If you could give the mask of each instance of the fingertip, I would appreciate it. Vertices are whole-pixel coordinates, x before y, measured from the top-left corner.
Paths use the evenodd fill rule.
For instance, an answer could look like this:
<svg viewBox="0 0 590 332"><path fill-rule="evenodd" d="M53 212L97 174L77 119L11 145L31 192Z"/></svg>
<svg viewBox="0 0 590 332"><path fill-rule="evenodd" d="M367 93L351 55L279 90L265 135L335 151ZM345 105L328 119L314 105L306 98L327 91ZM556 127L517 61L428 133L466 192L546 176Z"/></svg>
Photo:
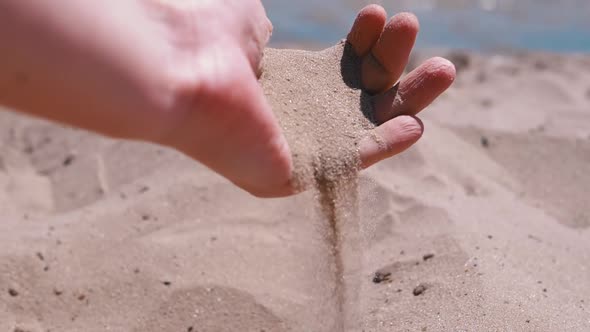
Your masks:
<svg viewBox="0 0 590 332"><path fill-rule="evenodd" d="M405 31L418 34L420 27L419 20L415 14L408 12L403 12L395 15L390 19L390 24L386 27L400 31Z"/></svg>
<svg viewBox="0 0 590 332"><path fill-rule="evenodd" d="M359 16L363 15L367 15L380 18L383 22L387 19L387 14L385 10L381 5L375 4L371 4L366 6L359 12Z"/></svg>
<svg viewBox="0 0 590 332"><path fill-rule="evenodd" d="M398 145L400 144L404 145L409 144L408 146L414 143L423 136L424 128L423 122L417 117L409 115L401 115L387 122L382 125L382 135L386 138Z"/></svg>
<svg viewBox="0 0 590 332"><path fill-rule="evenodd" d="M371 24L369 25L376 27L380 27L378 30L379 34L380 34L387 21L387 14L385 10L382 6L376 4L372 4L367 6L362 9L357 16L357 21L362 22L360 23L366 22Z"/></svg>
<svg viewBox="0 0 590 332"><path fill-rule="evenodd" d="M377 94L387 90L400 78L407 64L419 30L419 23L417 17L413 14L404 12L393 16L384 28L382 33L375 45L371 51L371 56L367 56L363 62L363 84L366 90L373 94Z"/></svg>
<svg viewBox="0 0 590 332"><path fill-rule="evenodd" d="M421 120L414 116L403 115L395 118L383 124L374 130L372 134L366 137L361 141L360 148L361 164L362 168L366 168L380 161L401 153L410 147L420 139L424 132L424 126Z"/></svg>
<svg viewBox="0 0 590 332"><path fill-rule="evenodd" d="M396 52L405 51L409 54L414 44L420 28L418 19L414 14L406 12L395 14L384 27L383 32L377 46L373 51L378 56L385 56L385 51ZM395 45L399 48L401 46L403 50L393 50L390 45ZM383 57L382 61L387 66L387 59Z"/></svg>
<svg viewBox="0 0 590 332"><path fill-rule="evenodd" d="M428 74L436 78L441 83L445 82L449 85L453 83L456 77L456 69L453 63L445 58L439 57L435 57L426 61L424 65Z"/></svg>
<svg viewBox="0 0 590 332"><path fill-rule="evenodd" d="M352 46L358 56L362 56L366 55L377 41L386 23L387 15L384 8L378 5L368 5L361 10L357 16L352 28L346 39Z"/></svg>

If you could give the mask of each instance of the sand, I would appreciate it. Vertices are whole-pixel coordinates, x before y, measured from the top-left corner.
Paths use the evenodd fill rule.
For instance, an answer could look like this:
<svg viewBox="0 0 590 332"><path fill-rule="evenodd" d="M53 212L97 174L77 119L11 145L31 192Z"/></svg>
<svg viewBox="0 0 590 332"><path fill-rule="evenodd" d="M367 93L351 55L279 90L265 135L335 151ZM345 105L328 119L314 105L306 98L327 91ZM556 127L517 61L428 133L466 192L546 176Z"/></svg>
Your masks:
<svg viewBox="0 0 590 332"><path fill-rule="evenodd" d="M368 96L360 88L360 62L346 43L342 43L320 52L269 49L265 50L264 70L261 80L261 84L285 134L293 153L295 168L295 179L304 187L313 187L316 182L321 181L334 182L357 171L359 164L357 146L359 142L374 126L371 121L372 107Z"/></svg>
<svg viewBox="0 0 590 332"><path fill-rule="evenodd" d="M358 207L358 173L360 166L358 146L361 139L369 134L376 126L371 122L373 113L370 97L361 90L360 61L349 44L344 42L320 52L269 49L265 50L264 72L261 78L261 84L291 147L294 163L294 180L297 186L313 190L317 200L316 204L322 215L318 228L329 245L332 258L332 280L326 280L327 285L332 284L334 308L334 325L324 325L326 331L346 331L359 320L358 311L358 287L360 280L348 277L350 271L359 268L361 262L355 235L360 230Z"/></svg>
<svg viewBox="0 0 590 332"><path fill-rule="evenodd" d="M195 162L174 151L153 145L112 140L3 111L0 116L0 331L257 331L327 331L340 323L335 312L333 258L324 232L323 213L316 208L313 190L291 198L267 200L255 199ZM590 327L590 253L588 208L590 125L590 59L582 56L531 54L492 56L462 54L466 61L453 88L425 113L426 136L415 148L361 173L359 180L359 228L345 248L356 248L360 264L345 271L346 280L358 280L356 318L347 321L347 331L588 331Z"/></svg>

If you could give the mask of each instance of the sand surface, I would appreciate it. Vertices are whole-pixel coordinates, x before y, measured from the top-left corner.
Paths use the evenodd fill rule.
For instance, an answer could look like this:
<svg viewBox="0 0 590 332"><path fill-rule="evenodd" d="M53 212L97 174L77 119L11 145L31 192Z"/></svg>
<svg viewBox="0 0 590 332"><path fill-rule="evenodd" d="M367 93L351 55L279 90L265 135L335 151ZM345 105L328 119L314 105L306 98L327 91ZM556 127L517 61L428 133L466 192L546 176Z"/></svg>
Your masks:
<svg viewBox="0 0 590 332"><path fill-rule="evenodd" d="M2 111L0 115L0 331L184 331L193 332L252 331L330 331L339 318L335 315L331 249L324 235L322 213L317 208L313 191L286 199L261 200L249 196L209 170L173 151L152 145L112 140ZM413 149L360 174L360 227L345 245L357 251L361 262L346 271L348 280L357 280L357 320L347 323L347 331L590 331L590 119L590 61L589 57L534 54L491 56L452 54L455 61L462 64L456 85L425 113L426 137Z"/></svg>

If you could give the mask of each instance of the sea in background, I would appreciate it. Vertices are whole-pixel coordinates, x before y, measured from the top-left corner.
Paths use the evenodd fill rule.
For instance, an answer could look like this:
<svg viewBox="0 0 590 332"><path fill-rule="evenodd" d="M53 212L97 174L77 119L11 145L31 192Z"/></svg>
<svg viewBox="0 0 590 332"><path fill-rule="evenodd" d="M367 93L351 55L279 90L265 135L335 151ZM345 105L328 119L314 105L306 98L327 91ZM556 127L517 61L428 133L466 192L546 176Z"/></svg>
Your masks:
<svg viewBox="0 0 590 332"><path fill-rule="evenodd" d="M275 27L272 44L277 45L304 45L319 47L328 46L345 37L357 11L368 3L378 3L385 7L390 15L402 11L412 11L420 18L421 30L417 45L420 49L447 48L473 50L484 52L497 52L527 50L535 50L566 53L590 53L590 0L383 0L379 1L343 0L262 0Z"/></svg>

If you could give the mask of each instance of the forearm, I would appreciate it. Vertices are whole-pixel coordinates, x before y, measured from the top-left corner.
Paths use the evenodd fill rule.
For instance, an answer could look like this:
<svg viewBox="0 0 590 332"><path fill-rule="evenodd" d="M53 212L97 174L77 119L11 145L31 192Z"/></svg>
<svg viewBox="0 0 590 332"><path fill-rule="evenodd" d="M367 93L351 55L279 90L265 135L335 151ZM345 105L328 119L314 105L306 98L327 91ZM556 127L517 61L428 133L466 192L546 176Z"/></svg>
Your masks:
<svg viewBox="0 0 590 332"><path fill-rule="evenodd" d="M157 80L150 80L148 76L158 64L156 57L142 57L136 55L150 50L141 48L150 43L144 41L158 31L138 31L151 26L140 21L146 19L140 15L125 17L139 11L137 1L89 1L63 0L58 3L41 0L0 0L0 104L34 115L118 137L142 138L147 133L154 130L162 120L153 109L157 103L153 99L158 97L150 93L160 87L153 86Z"/></svg>

